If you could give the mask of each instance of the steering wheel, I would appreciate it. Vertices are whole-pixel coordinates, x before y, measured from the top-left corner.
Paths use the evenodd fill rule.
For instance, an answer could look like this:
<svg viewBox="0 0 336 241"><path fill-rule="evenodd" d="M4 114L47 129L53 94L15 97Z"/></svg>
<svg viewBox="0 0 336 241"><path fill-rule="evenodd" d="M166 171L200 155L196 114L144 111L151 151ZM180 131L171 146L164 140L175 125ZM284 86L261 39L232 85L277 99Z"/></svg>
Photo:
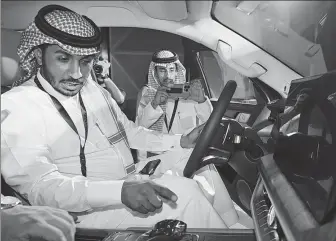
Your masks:
<svg viewBox="0 0 336 241"><path fill-rule="evenodd" d="M192 153L190 156L183 173L185 177L190 178L196 170L198 170L201 165L201 161L203 156L205 152L209 146L212 139L228 107L237 87L236 82L232 80L228 81L223 89L215 107L208 120L200 135L195 147L194 148Z"/></svg>

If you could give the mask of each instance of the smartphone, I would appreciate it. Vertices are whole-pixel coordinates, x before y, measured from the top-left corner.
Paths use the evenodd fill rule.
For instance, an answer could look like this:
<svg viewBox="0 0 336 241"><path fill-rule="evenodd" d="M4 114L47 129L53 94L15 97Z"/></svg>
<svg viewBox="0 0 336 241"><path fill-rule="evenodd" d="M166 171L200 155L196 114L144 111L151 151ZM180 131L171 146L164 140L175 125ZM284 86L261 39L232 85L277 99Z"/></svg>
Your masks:
<svg viewBox="0 0 336 241"><path fill-rule="evenodd" d="M154 160L153 160L147 163L143 169L138 173L140 174L147 175L151 176L150 175L154 174L155 171L159 164L160 164L161 160L160 159L156 159Z"/></svg>
<svg viewBox="0 0 336 241"><path fill-rule="evenodd" d="M184 83L186 84L176 84L168 90L167 89L168 96L175 99L176 98L187 98L189 96L189 92L190 84L188 83Z"/></svg>

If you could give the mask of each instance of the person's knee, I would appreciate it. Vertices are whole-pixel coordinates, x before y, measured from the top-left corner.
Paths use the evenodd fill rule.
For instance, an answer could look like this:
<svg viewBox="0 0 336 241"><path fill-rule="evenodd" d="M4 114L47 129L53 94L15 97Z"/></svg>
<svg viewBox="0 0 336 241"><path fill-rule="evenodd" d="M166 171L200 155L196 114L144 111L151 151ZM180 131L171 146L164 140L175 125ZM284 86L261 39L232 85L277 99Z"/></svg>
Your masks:
<svg viewBox="0 0 336 241"><path fill-rule="evenodd" d="M185 198L195 198L201 195L203 196L203 194L196 181L195 180L183 177L175 176L165 175L160 178L154 181L158 183L165 186L177 194L178 198L182 197Z"/></svg>

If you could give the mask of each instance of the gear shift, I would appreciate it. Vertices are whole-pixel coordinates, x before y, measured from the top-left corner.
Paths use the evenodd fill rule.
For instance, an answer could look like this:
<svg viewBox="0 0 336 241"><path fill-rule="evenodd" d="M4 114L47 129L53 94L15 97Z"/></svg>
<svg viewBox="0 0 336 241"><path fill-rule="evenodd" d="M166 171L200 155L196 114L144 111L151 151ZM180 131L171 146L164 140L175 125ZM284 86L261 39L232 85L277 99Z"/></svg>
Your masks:
<svg viewBox="0 0 336 241"><path fill-rule="evenodd" d="M154 240L161 241L165 240L170 241L176 241L181 240L184 236L186 232L187 224L182 221L169 219L167 219L157 223L153 228L153 229L145 233L139 237L136 241L143 241L147 240L154 241Z"/></svg>

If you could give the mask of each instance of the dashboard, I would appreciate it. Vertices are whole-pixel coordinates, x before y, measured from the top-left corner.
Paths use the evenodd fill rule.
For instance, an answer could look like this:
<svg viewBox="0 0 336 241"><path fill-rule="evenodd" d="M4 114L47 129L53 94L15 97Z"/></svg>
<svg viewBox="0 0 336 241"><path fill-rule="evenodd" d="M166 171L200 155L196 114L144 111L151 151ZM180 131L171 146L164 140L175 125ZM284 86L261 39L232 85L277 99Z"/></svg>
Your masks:
<svg viewBox="0 0 336 241"><path fill-rule="evenodd" d="M232 229L217 231L219 230L212 230L188 229L186 235L180 240L191 241L219 241L223 240L234 241L256 241L256 239L253 230L242 230ZM89 230L83 230L79 229L77 230L75 240L79 241L135 241L144 240L141 236L147 232L147 229L131 228L127 230ZM156 240L177 240L175 239L164 239L162 235L161 237ZM145 240L149 240L149 238L145 239Z"/></svg>
<svg viewBox="0 0 336 241"><path fill-rule="evenodd" d="M295 191L277 166L273 158L273 155L268 155L262 158L259 166L261 175L253 195L251 203L253 217L255 225L255 231L257 239L261 241L292 240L298 240L298 236L303 232L317 226L318 225L306 206L301 202Z"/></svg>

